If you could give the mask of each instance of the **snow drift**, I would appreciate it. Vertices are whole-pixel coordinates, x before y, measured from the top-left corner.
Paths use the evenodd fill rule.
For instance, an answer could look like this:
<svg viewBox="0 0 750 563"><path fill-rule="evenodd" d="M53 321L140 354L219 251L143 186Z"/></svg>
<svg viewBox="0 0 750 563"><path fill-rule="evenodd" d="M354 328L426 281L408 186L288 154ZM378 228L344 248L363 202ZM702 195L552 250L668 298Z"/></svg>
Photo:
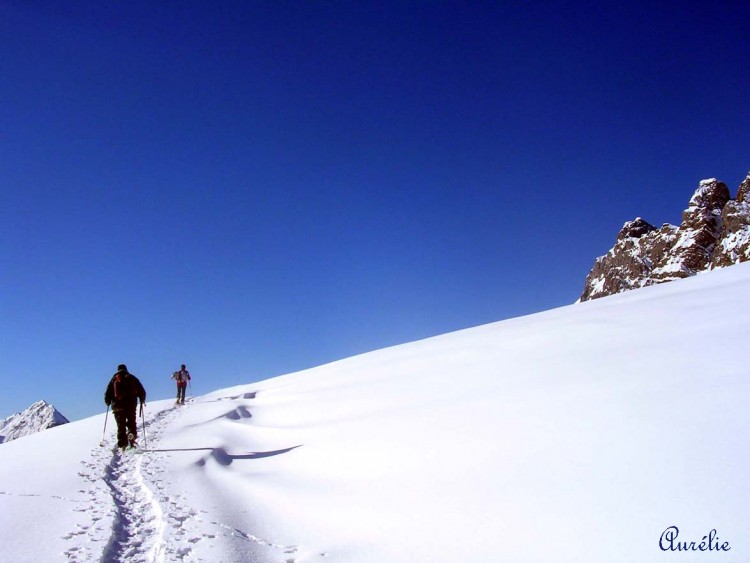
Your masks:
<svg viewBox="0 0 750 563"><path fill-rule="evenodd" d="M0 535L6 559L16 561L105 561L454 562L468 561L557 562L746 561L750 552L747 475L749 430L747 360L743 344L750 311L750 264L742 264L696 277L377 351L298 373L214 392L178 407L165 400L146 406L149 453L120 455L100 446L104 414L60 427L0 447ZM712 534L730 550L683 553L666 552L662 534L673 525L679 528L679 541L699 543Z"/></svg>

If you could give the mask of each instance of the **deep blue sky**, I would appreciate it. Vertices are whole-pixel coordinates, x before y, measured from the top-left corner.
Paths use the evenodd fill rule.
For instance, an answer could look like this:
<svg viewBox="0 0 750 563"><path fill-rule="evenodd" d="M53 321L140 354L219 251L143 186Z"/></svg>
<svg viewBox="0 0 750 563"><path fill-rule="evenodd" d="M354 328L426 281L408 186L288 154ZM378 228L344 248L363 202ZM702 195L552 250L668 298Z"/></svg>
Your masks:
<svg viewBox="0 0 750 563"><path fill-rule="evenodd" d="M624 221L640 215L653 223L676 222L701 178L719 177L735 192L750 167L749 9L744 2L576 3L546 2L42 2L11 0L0 5L0 330L0 418L45 397L71 419L103 412L103 389L118 363L124 362L142 379L152 399L172 396L171 373L184 361L195 375L195 394L293 371L387 346L575 302L595 257L608 251Z"/></svg>

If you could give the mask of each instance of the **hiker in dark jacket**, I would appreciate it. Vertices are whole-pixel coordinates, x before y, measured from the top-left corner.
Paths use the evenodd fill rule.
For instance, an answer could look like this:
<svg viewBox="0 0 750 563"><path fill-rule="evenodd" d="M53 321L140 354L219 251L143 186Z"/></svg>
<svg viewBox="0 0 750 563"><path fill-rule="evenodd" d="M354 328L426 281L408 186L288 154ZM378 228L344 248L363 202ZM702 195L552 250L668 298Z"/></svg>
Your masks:
<svg viewBox="0 0 750 563"><path fill-rule="evenodd" d="M112 412L117 424L117 432L118 446L123 449L136 446L137 428L136 407L139 399L142 408L146 400L146 392L138 378L128 372L126 365L121 364L107 386L104 399L106 404L112 407Z"/></svg>

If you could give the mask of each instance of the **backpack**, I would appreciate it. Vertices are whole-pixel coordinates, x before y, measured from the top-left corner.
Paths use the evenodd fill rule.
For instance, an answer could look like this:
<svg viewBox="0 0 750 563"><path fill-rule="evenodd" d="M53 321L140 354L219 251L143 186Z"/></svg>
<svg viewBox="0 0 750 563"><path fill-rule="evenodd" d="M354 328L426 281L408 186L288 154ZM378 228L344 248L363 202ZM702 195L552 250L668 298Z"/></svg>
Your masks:
<svg viewBox="0 0 750 563"><path fill-rule="evenodd" d="M141 402L145 402L145 390L139 380L133 375L128 373L127 375L121 372L117 372L112 378L105 393L105 403L107 401L120 403L124 401L135 401L140 398Z"/></svg>
<svg viewBox="0 0 750 563"><path fill-rule="evenodd" d="M187 383L188 380L190 380L190 376L188 370L183 370L185 371L180 370L173 373L172 378L173 379L179 383Z"/></svg>

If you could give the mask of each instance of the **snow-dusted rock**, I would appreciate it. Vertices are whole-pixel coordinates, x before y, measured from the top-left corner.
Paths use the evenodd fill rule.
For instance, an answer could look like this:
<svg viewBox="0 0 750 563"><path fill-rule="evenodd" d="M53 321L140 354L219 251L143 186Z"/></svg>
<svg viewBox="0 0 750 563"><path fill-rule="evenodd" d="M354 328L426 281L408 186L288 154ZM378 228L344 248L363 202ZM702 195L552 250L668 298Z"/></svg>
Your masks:
<svg viewBox="0 0 750 563"><path fill-rule="evenodd" d="M750 260L750 172L740 186L736 200L730 200L725 206L722 212L722 219L723 227L712 258L711 268L722 267L745 261Z"/></svg>
<svg viewBox="0 0 750 563"><path fill-rule="evenodd" d="M655 265L664 263L667 250L671 248L676 238L677 227L666 224L658 229L641 218L626 222L618 235L615 245L607 254L596 259L594 266L588 276L581 299L583 301L617 293L644 286L653 283L650 276Z"/></svg>
<svg viewBox="0 0 750 563"><path fill-rule="evenodd" d="M12 415L6 419L0 420L0 443L6 442L30 435L69 422L64 416L51 405L42 400L33 404L22 412Z"/></svg>
<svg viewBox="0 0 750 563"><path fill-rule="evenodd" d="M701 181L683 214L680 227L665 223L659 230L641 218L625 223L617 237L615 244L606 255L597 258L592 269L586 279L580 300L584 301L654 284L692 276L702 271L750 260L750 173L740 187L737 198L732 200L727 185L713 178Z"/></svg>
<svg viewBox="0 0 750 563"><path fill-rule="evenodd" d="M729 190L725 184L715 179L702 180L699 187L691 199L688 208L683 212L682 221L677 233L677 238L669 252L666 262L655 267L651 275L654 282L671 281L675 279L688 277L705 270L709 267L716 243L722 230L722 210L730 199Z"/></svg>

